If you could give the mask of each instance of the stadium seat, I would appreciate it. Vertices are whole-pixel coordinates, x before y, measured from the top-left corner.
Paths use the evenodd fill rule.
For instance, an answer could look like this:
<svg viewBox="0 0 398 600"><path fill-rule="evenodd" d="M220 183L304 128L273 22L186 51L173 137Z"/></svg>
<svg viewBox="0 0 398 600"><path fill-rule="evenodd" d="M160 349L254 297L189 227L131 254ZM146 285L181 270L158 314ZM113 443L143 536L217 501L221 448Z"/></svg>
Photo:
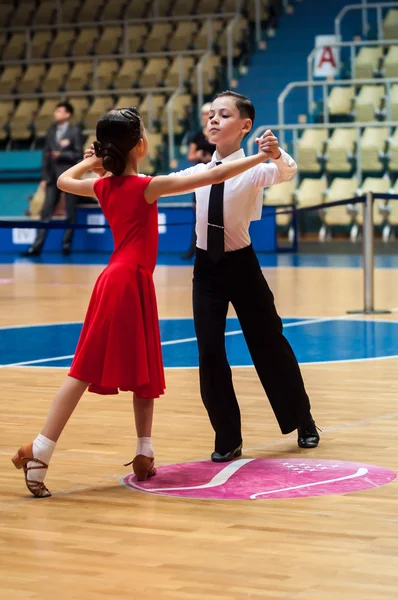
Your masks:
<svg viewBox="0 0 398 600"><path fill-rule="evenodd" d="M391 182L388 177L379 178L367 177L362 184L360 192L365 195L369 192L387 194L390 192ZM374 224L378 226L386 221L388 206L388 201L382 200L376 200L374 203L374 209L373 214ZM356 220L359 225L363 225L363 210L359 208L358 209Z"/></svg>
<svg viewBox="0 0 398 600"><path fill-rule="evenodd" d="M116 76L114 80L114 87L121 89L127 89L137 84L140 78L143 68L144 62L140 59L127 59L122 65L119 72Z"/></svg>
<svg viewBox="0 0 398 600"><path fill-rule="evenodd" d="M96 54L101 55L109 55L115 52L115 53L119 51L122 38L122 28L119 26L112 26L110 27L105 27L101 36L96 46Z"/></svg>
<svg viewBox="0 0 398 600"><path fill-rule="evenodd" d="M233 56L238 57L241 53L241 44L247 39L248 35L248 24L247 20L242 17L234 25L232 31L232 36ZM228 27L225 27L222 32L220 38L216 42L223 57L227 56L228 50Z"/></svg>
<svg viewBox="0 0 398 600"><path fill-rule="evenodd" d="M25 55L26 49L26 33L21 33L13 33L6 46L3 51L2 60L17 60L21 58Z"/></svg>
<svg viewBox="0 0 398 600"><path fill-rule="evenodd" d="M114 107L115 108L125 108L132 107L139 108L140 104L141 104L142 98L139 96L135 94L127 96L120 96L117 101Z"/></svg>
<svg viewBox="0 0 398 600"><path fill-rule="evenodd" d="M167 23L157 23L153 25L153 26L145 42L145 52L160 52L166 48L168 40L172 32L172 25Z"/></svg>
<svg viewBox="0 0 398 600"><path fill-rule="evenodd" d="M94 49L97 40L99 36L98 28L92 27L90 28L85 28L81 29L72 48L71 53L74 56L86 56L90 54Z"/></svg>
<svg viewBox="0 0 398 600"><path fill-rule="evenodd" d="M398 77L398 46L393 45L389 47L387 54L384 61L384 76L387 78L394 78Z"/></svg>
<svg viewBox="0 0 398 600"><path fill-rule="evenodd" d="M143 120L145 127L151 132L153 124L157 121L160 121L162 113L164 109L166 102L166 97L162 94L147 94L139 108L140 114Z"/></svg>
<svg viewBox="0 0 398 600"><path fill-rule="evenodd" d="M364 173L374 173L381 172L385 169L380 159L381 158L380 154L386 152L386 141L389 136L389 129L386 127L367 127L364 132L361 138L361 168Z"/></svg>
<svg viewBox="0 0 398 600"><path fill-rule="evenodd" d="M46 54L53 37L52 33L49 31L37 31L34 35L31 44L31 57L34 59L43 58Z"/></svg>
<svg viewBox="0 0 398 600"><path fill-rule="evenodd" d="M212 93L218 76L218 72L220 68L221 62L220 56L216 55L211 55L206 58L203 64L202 72L203 78L203 88L204 94L208 95ZM196 73L195 73L191 81L192 83L192 89L193 93L197 94L198 90L198 85Z"/></svg>
<svg viewBox="0 0 398 600"><path fill-rule="evenodd" d="M9 122L11 116L14 111L14 101L0 101L0 140L4 140L9 135L5 129Z"/></svg>
<svg viewBox="0 0 398 600"><path fill-rule="evenodd" d="M90 60L86 62L76 62L73 67L69 75L65 86L67 90L81 91L81 90L86 88L91 80L93 69L93 64Z"/></svg>
<svg viewBox="0 0 398 600"><path fill-rule="evenodd" d="M187 118L189 114L189 110L192 105L192 98L190 94L180 94L174 98L172 105L173 123L173 127L174 133L178 134L184 132L184 125ZM163 113L162 124L162 131L167 134L169 130L168 117L168 102L165 109Z"/></svg>
<svg viewBox="0 0 398 600"><path fill-rule="evenodd" d="M143 18L146 12L148 4L148 0L144 0L139 2L135 1L131 1L127 3L123 18L126 19L138 19Z"/></svg>
<svg viewBox="0 0 398 600"><path fill-rule="evenodd" d="M218 13L219 11L218 9L220 2L219 0L198 0L197 9L197 13L200 14L204 14L209 15Z"/></svg>
<svg viewBox="0 0 398 600"><path fill-rule="evenodd" d="M324 200L327 184L326 178L321 178L317 179L311 178L304 178L301 183L296 193L298 205L300 207L315 205L322 203Z"/></svg>
<svg viewBox="0 0 398 600"><path fill-rule="evenodd" d="M35 119L35 125L36 135L39 137L43 137L50 126L54 120L54 111L59 101L58 99L46 99L40 108L38 113Z"/></svg>
<svg viewBox="0 0 398 600"><path fill-rule="evenodd" d="M140 79L140 83L141 87L145 88L149 88L156 87L162 84L164 80L167 69L168 69L169 63L168 59L164 58L153 58L148 61L141 75Z"/></svg>
<svg viewBox="0 0 398 600"><path fill-rule="evenodd" d="M358 195L358 182L356 178L345 178L335 177L332 182L330 188L326 191L325 202L331 202L354 198ZM345 205L323 209L321 216L323 222L328 229L336 226L350 226L354 223L356 211L353 211L352 206ZM321 232L321 238L327 232Z"/></svg>
<svg viewBox="0 0 398 600"><path fill-rule="evenodd" d="M309 173L320 173L323 168L318 160L319 155L324 153L324 148L328 135L328 129L306 129L299 141L298 146L298 163L300 166L300 172Z"/></svg>
<svg viewBox="0 0 398 600"><path fill-rule="evenodd" d="M42 0L39 6L34 15L33 22L36 25L47 25L51 24L55 21L57 8L57 4L52 0Z"/></svg>
<svg viewBox="0 0 398 600"><path fill-rule="evenodd" d="M6 27L10 18L10 17L14 10L14 4L13 0L3 0L2 3L0 14L0 27L2 28Z"/></svg>
<svg viewBox="0 0 398 600"><path fill-rule="evenodd" d="M148 32L147 25L131 25L127 27L128 35L128 53L135 53L141 51L146 37Z"/></svg>
<svg viewBox="0 0 398 600"><path fill-rule="evenodd" d="M386 16L383 23L383 39L390 39L394 40L398 39L398 9L391 9Z"/></svg>
<svg viewBox="0 0 398 600"><path fill-rule="evenodd" d="M389 147L389 163L388 167L390 172L398 173L398 126L390 140Z"/></svg>
<svg viewBox="0 0 398 600"><path fill-rule="evenodd" d="M81 123L84 119L84 118L89 106L89 100L85 97L71 97L67 99L72 105L74 109L73 122L77 124Z"/></svg>
<svg viewBox="0 0 398 600"><path fill-rule="evenodd" d="M117 73L119 69L119 65L118 61L114 60L105 60L99 62L96 68L94 68L93 81L93 89L102 89L106 89L113 84Z"/></svg>
<svg viewBox="0 0 398 600"><path fill-rule="evenodd" d="M296 189L296 178L293 178L292 180L276 185L270 187L265 190L264 201L264 205L279 205L294 204L294 193ZM292 218L292 214L283 214L276 217L277 224L284 227L290 225Z"/></svg>
<svg viewBox="0 0 398 600"><path fill-rule="evenodd" d="M45 65L32 65L28 67L18 85L18 93L32 93L37 91L40 89L41 81L43 80L46 70Z"/></svg>
<svg viewBox="0 0 398 600"><path fill-rule="evenodd" d="M98 120L107 112L113 108L114 104L114 99L110 96L105 97L99 97L95 98L93 102L89 108L84 118L85 130L95 130Z"/></svg>
<svg viewBox="0 0 398 600"><path fill-rule="evenodd" d="M49 57L54 58L61 58L70 54L70 50L73 43L75 39L75 32L71 29L66 30L59 30L50 48L49 53Z"/></svg>
<svg viewBox="0 0 398 600"><path fill-rule="evenodd" d="M69 72L70 67L68 63L56 63L51 66L44 79L41 85L42 92L55 92L63 88L66 79Z"/></svg>
<svg viewBox="0 0 398 600"><path fill-rule="evenodd" d="M354 152L357 138L357 130L349 128L336 128L327 143L327 152L326 171L329 173L348 173L353 169L353 164L350 160Z"/></svg>
<svg viewBox="0 0 398 600"><path fill-rule="evenodd" d="M206 19L203 23L199 30L198 34L194 40L195 49L200 50L204 50L211 49L215 44L223 28L223 21L218 19Z"/></svg>
<svg viewBox="0 0 398 600"><path fill-rule="evenodd" d="M22 75L22 66L7 66L3 71L0 77L0 88L3 93L12 93L17 86L20 79Z"/></svg>
<svg viewBox="0 0 398 600"><path fill-rule="evenodd" d="M104 3L104 0L83 0L81 3L81 7L77 14L77 21L80 23L85 23L92 22L96 21L99 13Z"/></svg>
<svg viewBox="0 0 398 600"><path fill-rule="evenodd" d="M146 16L150 18L155 17L166 17L172 14L171 9L174 0L163 0L159 2L154 2L150 0L148 7L148 13Z"/></svg>
<svg viewBox="0 0 398 600"><path fill-rule="evenodd" d="M390 95L390 99L392 116L392 120L394 121L398 121L398 84L394 84L391 86Z"/></svg>
<svg viewBox="0 0 398 600"><path fill-rule="evenodd" d="M195 59L192 57L185 57L182 55L176 57L173 61L171 66L167 74L166 81L166 85L169 87L180 87L182 88L185 83L189 81L194 68L195 63Z"/></svg>
<svg viewBox="0 0 398 600"><path fill-rule="evenodd" d="M360 48L359 52L355 60L355 79L369 79L373 78L376 70L380 67L383 54L383 50L381 46L376 47L364 47Z"/></svg>
<svg viewBox="0 0 398 600"><path fill-rule="evenodd" d="M17 8L13 12L10 21L9 25L12 27L21 27L26 26L33 21L32 20L35 10L35 2L19 2Z"/></svg>
<svg viewBox="0 0 398 600"><path fill-rule="evenodd" d="M328 112L331 117L344 117L353 115L352 114L355 94L355 90L353 86L344 86L340 87L336 86L337 87L333 87L328 97Z"/></svg>
<svg viewBox="0 0 398 600"><path fill-rule="evenodd" d="M81 0L62 0L61 7L62 13L62 23L71 23L76 21L77 15L78 10L81 5Z"/></svg>
<svg viewBox="0 0 398 600"><path fill-rule="evenodd" d="M382 85L363 85L361 88L359 93L355 99L355 117L357 121L364 122L370 122L376 120L376 112L381 109L383 99L385 95L385 87Z"/></svg>
<svg viewBox="0 0 398 600"><path fill-rule="evenodd" d="M177 51L189 49L192 45L193 39L195 34L197 30L197 22L192 22L184 21L179 23L169 43L169 51Z"/></svg>
<svg viewBox="0 0 398 600"><path fill-rule="evenodd" d="M11 124L11 136L12 140L29 140L32 136L32 131L31 127L33 123L34 117L38 109L38 101L34 100L22 100L19 104L13 116Z"/></svg>
<svg viewBox="0 0 398 600"><path fill-rule="evenodd" d="M175 0L172 6L172 12L173 16L181 16L193 14L195 10L196 0Z"/></svg>
<svg viewBox="0 0 398 600"><path fill-rule="evenodd" d="M115 20L120 20L122 16L122 11L125 4L125 0L107 0L105 5L100 15L100 20L105 22Z"/></svg>

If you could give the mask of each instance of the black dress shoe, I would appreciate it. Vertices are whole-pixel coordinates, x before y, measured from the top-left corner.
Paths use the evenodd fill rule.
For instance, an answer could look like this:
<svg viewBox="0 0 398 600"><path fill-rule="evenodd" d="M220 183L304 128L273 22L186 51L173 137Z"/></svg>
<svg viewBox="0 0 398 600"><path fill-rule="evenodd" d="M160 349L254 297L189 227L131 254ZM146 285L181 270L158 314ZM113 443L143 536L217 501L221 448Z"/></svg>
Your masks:
<svg viewBox="0 0 398 600"><path fill-rule="evenodd" d="M211 454L211 458L212 462L218 462L216 463L227 462L232 461L233 459L241 456L242 454L242 443L240 446L233 450L225 454L221 454L215 451Z"/></svg>
<svg viewBox="0 0 398 600"><path fill-rule="evenodd" d="M301 448L314 448L318 446L320 438L315 422L312 420L306 425L298 428L298 446Z"/></svg>
<svg viewBox="0 0 398 600"><path fill-rule="evenodd" d="M41 254L41 250L37 249L31 247L27 250L20 253L20 256L23 257L31 257L40 256Z"/></svg>

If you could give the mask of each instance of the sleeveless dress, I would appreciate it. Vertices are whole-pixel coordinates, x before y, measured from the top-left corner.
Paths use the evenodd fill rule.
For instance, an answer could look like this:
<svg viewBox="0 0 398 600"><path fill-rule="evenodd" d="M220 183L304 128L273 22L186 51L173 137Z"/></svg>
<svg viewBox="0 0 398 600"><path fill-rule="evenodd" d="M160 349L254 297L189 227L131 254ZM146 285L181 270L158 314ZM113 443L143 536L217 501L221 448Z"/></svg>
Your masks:
<svg viewBox="0 0 398 600"><path fill-rule="evenodd" d="M96 180L94 190L106 219L110 226L114 241L114 250L108 265L98 278L93 291L69 375L75 378L89 383L89 391L101 394L116 394L120 391L131 391L143 398L156 398L165 392L165 383L155 289L152 277L156 262L158 243L158 218L157 203L147 204L143 193L152 178L139 176L113 176Z"/></svg>

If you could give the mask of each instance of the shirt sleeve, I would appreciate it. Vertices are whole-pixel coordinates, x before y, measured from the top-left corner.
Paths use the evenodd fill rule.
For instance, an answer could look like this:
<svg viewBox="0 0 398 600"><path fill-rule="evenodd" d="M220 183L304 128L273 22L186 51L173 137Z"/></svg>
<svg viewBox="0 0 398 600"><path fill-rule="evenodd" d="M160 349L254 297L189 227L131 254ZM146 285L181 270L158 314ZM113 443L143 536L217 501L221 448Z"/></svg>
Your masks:
<svg viewBox="0 0 398 600"><path fill-rule="evenodd" d="M192 175L206 170L207 168L207 164L200 163L198 164L193 166L176 172L169 173L169 175L176 176L184 177ZM166 196L177 196L186 194L190 194L195 191L193 188L192 190L185 192L169 194L164 195Z"/></svg>
<svg viewBox="0 0 398 600"><path fill-rule="evenodd" d="M293 158L287 153L284 150L280 149L281 155L279 159L271 159L270 163L258 165L251 170L252 181L257 188L262 188L288 181L294 176L297 170L297 165Z"/></svg>

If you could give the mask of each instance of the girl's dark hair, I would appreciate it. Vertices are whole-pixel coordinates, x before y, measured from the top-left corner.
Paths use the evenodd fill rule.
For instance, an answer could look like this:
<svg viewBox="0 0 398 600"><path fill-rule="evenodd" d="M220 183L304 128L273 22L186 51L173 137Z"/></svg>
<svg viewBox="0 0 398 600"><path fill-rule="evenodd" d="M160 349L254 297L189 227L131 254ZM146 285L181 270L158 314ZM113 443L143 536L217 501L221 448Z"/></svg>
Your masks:
<svg viewBox="0 0 398 600"><path fill-rule="evenodd" d="M104 169L111 172L115 175L121 175L126 168L127 156L130 151L137 145L142 136L142 122L138 112L134 107L115 109L105 114L99 121L96 128L96 135L97 141L94 142L95 155L103 159L103 165Z"/></svg>

